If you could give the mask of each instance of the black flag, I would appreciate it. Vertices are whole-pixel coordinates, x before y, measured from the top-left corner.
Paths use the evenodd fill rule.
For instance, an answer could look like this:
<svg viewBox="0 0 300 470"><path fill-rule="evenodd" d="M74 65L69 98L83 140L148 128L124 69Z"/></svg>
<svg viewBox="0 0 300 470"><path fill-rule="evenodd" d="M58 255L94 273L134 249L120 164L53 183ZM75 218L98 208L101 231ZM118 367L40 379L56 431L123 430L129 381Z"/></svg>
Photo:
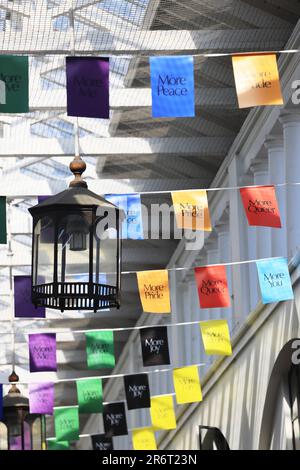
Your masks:
<svg viewBox="0 0 300 470"><path fill-rule="evenodd" d="M170 360L168 342L167 327L163 326L161 327L154 327L142 329L140 331L141 343L143 360L143 364L145 367L150 366L170 364Z"/></svg>
<svg viewBox="0 0 300 470"><path fill-rule="evenodd" d="M138 374L134 375L129 375L124 377L124 384L126 396L128 410L143 408L150 408L150 394L148 378L148 374Z"/></svg>
<svg viewBox="0 0 300 470"><path fill-rule="evenodd" d="M123 435L128 435L125 406L124 402L119 402L117 403L112 403L104 405L103 410L103 416L104 428L106 437L118 436Z"/></svg>
<svg viewBox="0 0 300 470"><path fill-rule="evenodd" d="M99 434L95 435L91 435L93 451L94 450L114 450L112 438L107 437L105 434Z"/></svg>

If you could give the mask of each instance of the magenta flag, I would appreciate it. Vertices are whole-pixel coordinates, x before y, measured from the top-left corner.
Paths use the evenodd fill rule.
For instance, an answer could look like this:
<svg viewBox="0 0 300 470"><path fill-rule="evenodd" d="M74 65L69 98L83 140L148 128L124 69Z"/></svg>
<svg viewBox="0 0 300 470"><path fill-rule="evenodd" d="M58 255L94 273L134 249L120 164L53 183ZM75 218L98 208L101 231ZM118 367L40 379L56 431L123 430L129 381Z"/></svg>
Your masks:
<svg viewBox="0 0 300 470"><path fill-rule="evenodd" d="M40 334L29 334L29 345L30 367L30 372L57 371L56 352L56 333L42 333Z"/></svg>
<svg viewBox="0 0 300 470"><path fill-rule="evenodd" d="M36 307L32 304L31 299L31 276L25 276L14 276L14 307L15 317L20 318L45 318L45 307Z"/></svg>
<svg viewBox="0 0 300 470"><path fill-rule="evenodd" d="M109 119L109 59L96 57L66 57L67 93L67 115L72 116Z"/></svg>
<svg viewBox="0 0 300 470"><path fill-rule="evenodd" d="M30 414L42 414L53 415L54 401L54 385L51 381L46 383L33 383L29 384L29 398Z"/></svg>

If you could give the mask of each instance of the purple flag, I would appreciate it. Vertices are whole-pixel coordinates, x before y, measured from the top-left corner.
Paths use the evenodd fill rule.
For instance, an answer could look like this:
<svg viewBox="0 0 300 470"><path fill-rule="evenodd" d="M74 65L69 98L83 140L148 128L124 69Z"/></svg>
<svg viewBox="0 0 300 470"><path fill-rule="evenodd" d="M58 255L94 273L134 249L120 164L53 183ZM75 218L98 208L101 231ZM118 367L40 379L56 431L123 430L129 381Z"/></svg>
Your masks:
<svg viewBox="0 0 300 470"><path fill-rule="evenodd" d="M33 383L29 384L29 396L30 414L44 414L53 415L54 399L54 385L51 381L47 383Z"/></svg>
<svg viewBox="0 0 300 470"><path fill-rule="evenodd" d="M30 366L30 372L57 371L56 352L56 333L43 333L41 334L29 334L29 344Z"/></svg>
<svg viewBox="0 0 300 470"><path fill-rule="evenodd" d="M45 318L45 307L40 307L36 308L31 301L31 276L14 276L14 299L15 317L22 318L28 318L26 317L35 318Z"/></svg>
<svg viewBox="0 0 300 470"><path fill-rule="evenodd" d="M66 63L67 85L67 115L72 116L109 119L109 58L95 57L66 57Z"/></svg>

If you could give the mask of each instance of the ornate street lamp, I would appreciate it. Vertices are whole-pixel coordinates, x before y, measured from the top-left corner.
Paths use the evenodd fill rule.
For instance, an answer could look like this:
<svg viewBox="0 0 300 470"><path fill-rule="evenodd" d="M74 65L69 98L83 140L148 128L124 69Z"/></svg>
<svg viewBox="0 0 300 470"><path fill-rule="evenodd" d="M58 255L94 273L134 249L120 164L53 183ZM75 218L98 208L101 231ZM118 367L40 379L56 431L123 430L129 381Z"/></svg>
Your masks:
<svg viewBox="0 0 300 470"><path fill-rule="evenodd" d="M87 189L87 183L80 177L87 166L80 157L75 157L69 166L75 177L66 190L52 197L29 209L33 219L32 268L32 302L36 307L41 306L62 310L96 310L119 307L120 303L121 238L120 233L124 213L115 206L101 197Z"/></svg>
<svg viewBox="0 0 300 470"><path fill-rule="evenodd" d="M7 450L42 450L46 449L45 415L31 414L29 412L29 402L28 398L21 394L15 383L13 383L7 395L3 397L3 417L2 421L6 427L7 435ZM13 371L9 378L9 382L18 382L19 378L17 374ZM4 442L1 439L1 444Z"/></svg>

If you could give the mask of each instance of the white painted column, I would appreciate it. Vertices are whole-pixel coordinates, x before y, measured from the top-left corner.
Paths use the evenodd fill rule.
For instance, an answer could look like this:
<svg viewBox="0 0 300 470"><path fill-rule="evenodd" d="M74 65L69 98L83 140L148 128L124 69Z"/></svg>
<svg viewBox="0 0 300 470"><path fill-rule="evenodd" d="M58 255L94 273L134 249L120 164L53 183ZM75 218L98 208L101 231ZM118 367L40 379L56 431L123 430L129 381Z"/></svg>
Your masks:
<svg viewBox="0 0 300 470"><path fill-rule="evenodd" d="M265 146L268 150L269 170L269 184L275 185L285 183L285 155L283 138L280 136L269 136L265 142ZM276 187L276 195L279 207L281 220L282 228L278 229L274 228L271 229L271 257L282 256L287 257L287 241L286 218L286 188L284 187Z"/></svg>
<svg viewBox="0 0 300 470"><path fill-rule="evenodd" d="M280 119L283 125L285 160L285 171L286 183L300 183L300 113L292 112L284 112ZM289 259L293 256L300 247L300 225L299 212L300 186L287 186L286 191L287 194L286 199L287 236L287 254Z"/></svg>
<svg viewBox="0 0 300 470"><path fill-rule="evenodd" d="M271 229L268 227L262 227L258 226L256 229L256 256L258 259L263 258L267 258L271 256ZM254 185L262 186L269 184L269 179L268 160L258 160L253 162L250 169L253 173L254 181Z"/></svg>
<svg viewBox="0 0 300 470"><path fill-rule="evenodd" d="M229 223L223 222L224 223L219 223L214 227L218 235L218 248L219 258L218 262L223 263L227 263L231 261L231 252L229 230ZM231 332L233 323L232 320L232 316L233 312L232 305L232 297L231 300L231 308L224 308L220 309L220 318L224 318L228 321L229 329ZM230 297L232 294L232 267L227 265L226 269L228 286Z"/></svg>
<svg viewBox="0 0 300 470"><path fill-rule="evenodd" d="M211 249L210 246L207 251L207 257L208 265L216 264L220 261L218 261L219 256L218 243L218 239L214 238L211 245ZM219 319L221 315L220 308L210 308L212 309L207 309L209 312L209 318L212 319Z"/></svg>
<svg viewBox="0 0 300 470"><path fill-rule="evenodd" d="M240 198L240 194L238 190L231 190L230 192L229 209L230 207L229 218L230 237L232 261L242 261L248 259L247 234L247 225L242 222L245 216ZM243 319L249 314L250 306L249 272L245 265L236 265L232 267L233 291L234 300L233 304L234 310L234 323L241 323ZM241 180L240 175L243 175L243 165L237 154L230 163L228 168L229 186L233 187L241 185Z"/></svg>

